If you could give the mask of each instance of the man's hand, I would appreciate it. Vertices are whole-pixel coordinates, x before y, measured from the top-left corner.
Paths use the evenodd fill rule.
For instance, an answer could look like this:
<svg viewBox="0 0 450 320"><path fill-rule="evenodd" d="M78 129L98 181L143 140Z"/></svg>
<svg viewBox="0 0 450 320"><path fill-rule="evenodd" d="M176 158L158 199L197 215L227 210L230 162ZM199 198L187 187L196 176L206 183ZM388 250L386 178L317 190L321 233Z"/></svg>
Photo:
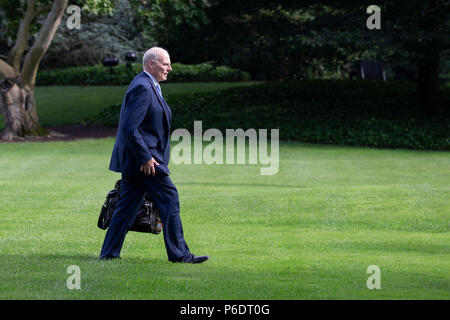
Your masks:
<svg viewBox="0 0 450 320"><path fill-rule="evenodd" d="M140 169L144 174L149 175L155 176L155 165L157 166L160 164L153 158L152 157L149 161L142 165L141 165Z"/></svg>

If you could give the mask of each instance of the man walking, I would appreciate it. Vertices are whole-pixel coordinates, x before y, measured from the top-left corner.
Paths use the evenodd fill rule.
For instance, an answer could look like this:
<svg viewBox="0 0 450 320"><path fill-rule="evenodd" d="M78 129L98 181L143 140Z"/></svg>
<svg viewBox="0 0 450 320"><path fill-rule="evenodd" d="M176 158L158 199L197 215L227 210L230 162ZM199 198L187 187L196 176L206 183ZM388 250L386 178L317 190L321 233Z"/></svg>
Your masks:
<svg viewBox="0 0 450 320"><path fill-rule="evenodd" d="M133 223L143 201L145 191L150 194L159 211L163 226L163 233L165 245L169 261L187 263L200 263L208 260L209 256L196 256L191 253L184 239L183 230L180 215L178 192L169 177L170 172L168 166L170 155L170 127L172 116L171 110L163 98L159 83L166 80L168 74L172 69L169 55L167 51L158 47L152 47L143 56L143 71L135 77L126 91L121 108L117 135L111 158L109 169L113 171L122 173L122 179L120 187L120 196L115 208L115 212L106 234L100 255L100 259L108 259L119 258L122 245L129 228Z"/></svg>

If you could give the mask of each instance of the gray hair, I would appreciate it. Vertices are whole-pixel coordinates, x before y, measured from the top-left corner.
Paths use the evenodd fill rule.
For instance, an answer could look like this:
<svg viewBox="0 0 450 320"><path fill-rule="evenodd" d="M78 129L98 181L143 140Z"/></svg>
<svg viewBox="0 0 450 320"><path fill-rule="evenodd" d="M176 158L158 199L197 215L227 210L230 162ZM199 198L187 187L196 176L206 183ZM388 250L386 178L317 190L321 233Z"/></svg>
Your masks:
<svg viewBox="0 0 450 320"><path fill-rule="evenodd" d="M159 47L152 47L146 51L143 57L143 68L147 64L149 60L152 60L159 61L161 54L164 53L168 55L169 55L167 51L167 50L164 49Z"/></svg>

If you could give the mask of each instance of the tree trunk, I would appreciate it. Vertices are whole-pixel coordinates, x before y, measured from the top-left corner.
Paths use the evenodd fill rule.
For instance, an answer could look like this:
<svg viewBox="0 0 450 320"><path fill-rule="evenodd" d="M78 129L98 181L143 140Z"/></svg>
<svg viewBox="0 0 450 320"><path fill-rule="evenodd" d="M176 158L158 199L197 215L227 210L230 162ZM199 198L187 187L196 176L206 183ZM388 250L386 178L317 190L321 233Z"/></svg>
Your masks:
<svg viewBox="0 0 450 320"><path fill-rule="evenodd" d="M436 114L439 108L440 95L439 94L440 90L439 75L439 54L434 55L434 59L427 58L419 60L418 65L418 81L417 90L418 96L423 112L429 114Z"/></svg>
<svg viewBox="0 0 450 320"><path fill-rule="evenodd" d="M23 82L32 88L34 88L36 76L39 66L41 60L45 54L56 32L67 5L68 0L54 0L52 7L43 25L32 46L26 55L23 64L21 75Z"/></svg>
<svg viewBox="0 0 450 320"><path fill-rule="evenodd" d="M51 8L32 46L25 57L21 71L19 75L20 60L24 52L29 25L36 14L35 9L35 0L28 0L27 12L21 21L16 43L9 55L10 65L0 58L0 105L3 115L3 119L6 129L0 135L0 139L11 140L29 135L42 135L48 132L40 126L35 102L34 93L35 81L40 62L47 50L59 25L65 9L67 5L68 0L53 0Z"/></svg>
<svg viewBox="0 0 450 320"><path fill-rule="evenodd" d="M11 79L4 79L0 84L0 105L2 110L4 123L6 128L0 135L0 139L7 140L21 139L23 137L30 135L43 135L47 131L40 126L36 106L34 95L34 91L21 86Z"/></svg>
<svg viewBox="0 0 450 320"><path fill-rule="evenodd" d="M27 40L29 32L30 25L33 19L35 12L35 0L27 0L27 9L23 19L21 19L17 36L15 44L8 54L8 62L13 68L16 73L20 73L21 59L27 45Z"/></svg>

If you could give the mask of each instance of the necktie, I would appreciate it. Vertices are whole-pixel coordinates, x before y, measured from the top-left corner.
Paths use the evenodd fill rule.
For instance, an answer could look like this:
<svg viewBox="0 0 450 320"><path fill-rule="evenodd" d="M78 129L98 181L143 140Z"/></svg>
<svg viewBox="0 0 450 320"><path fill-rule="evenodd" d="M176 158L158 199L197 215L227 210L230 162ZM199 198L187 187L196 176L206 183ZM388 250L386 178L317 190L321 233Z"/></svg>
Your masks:
<svg viewBox="0 0 450 320"><path fill-rule="evenodd" d="M160 86L157 82L156 87L156 88L161 98L163 98Z"/></svg>

